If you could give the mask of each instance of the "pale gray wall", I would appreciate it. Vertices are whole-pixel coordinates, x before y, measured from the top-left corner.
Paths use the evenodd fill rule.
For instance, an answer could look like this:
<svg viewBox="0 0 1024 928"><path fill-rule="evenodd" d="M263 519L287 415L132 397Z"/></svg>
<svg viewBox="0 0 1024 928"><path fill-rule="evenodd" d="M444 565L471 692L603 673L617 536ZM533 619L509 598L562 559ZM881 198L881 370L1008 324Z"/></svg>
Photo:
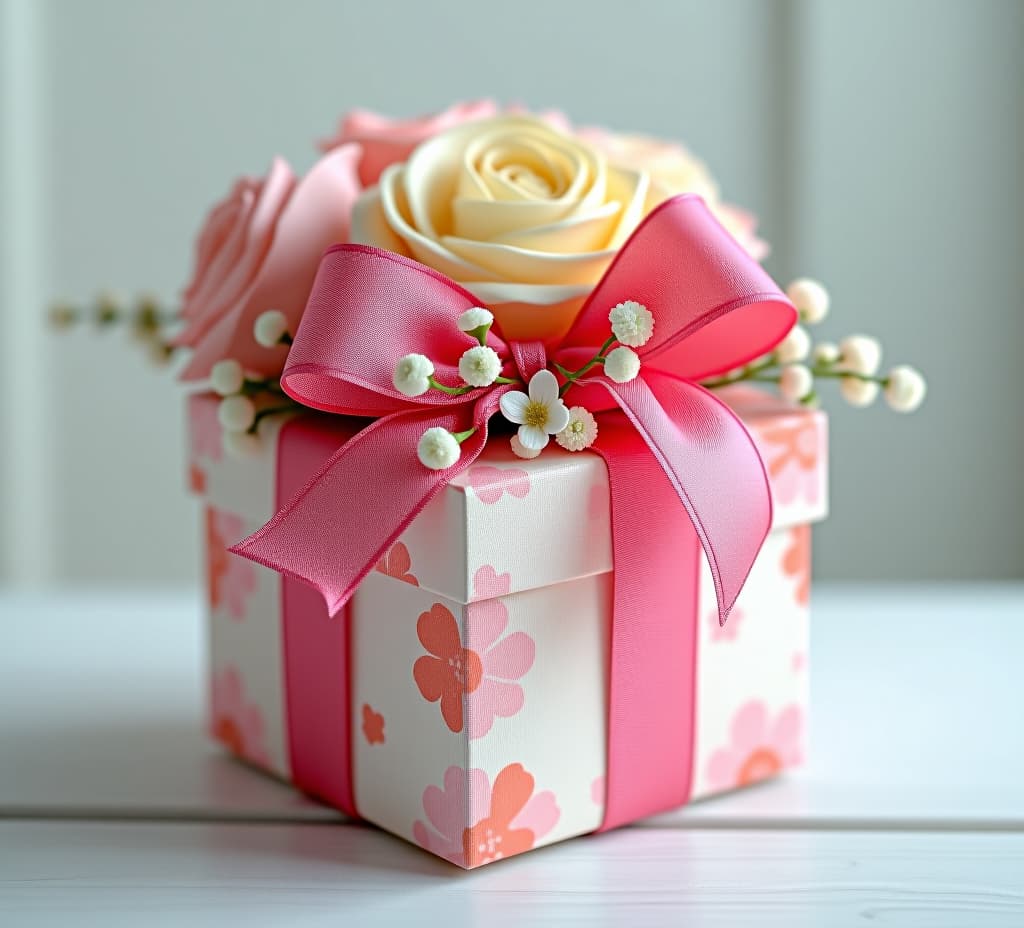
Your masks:
<svg viewBox="0 0 1024 928"><path fill-rule="evenodd" d="M800 272L821 275L834 290L836 335L853 328L882 333L894 359L912 359L930 372L931 400L915 419L897 418L879 409L856 414L834 401L834 517L819 533L817 572L822 578L1024 576L1024 500L1019 484L1024 435L1017 407L1017 362L1024 345L1020 252L1024 4L1017 2L638 2L606 7L594 2L420 3L89 0L4 0L6 65L17 51L18 87L4 77L4 196L17 192L17 210L3 210L6 267L4 319L23 333L20 344L0 346L10 388L15 372L38 371L35 388L19 380L0 400L6 459L6 574L23 582L86 584L170 584L195 578L196 510L183 498L181 396L116 337L49 339L41 330L42 303L53 296L90 294L101 284L151 289L171 300L188 271L192 235L205 210L238 172L260 172L278 151L304 169L313 157L312 141L331 130L339 113L355 104L405 114L439 107L452 99L487 95L565 109L574 119L683 138L710 162L730 198L759 212L776 249L769 265L781 280Z"/></svg>

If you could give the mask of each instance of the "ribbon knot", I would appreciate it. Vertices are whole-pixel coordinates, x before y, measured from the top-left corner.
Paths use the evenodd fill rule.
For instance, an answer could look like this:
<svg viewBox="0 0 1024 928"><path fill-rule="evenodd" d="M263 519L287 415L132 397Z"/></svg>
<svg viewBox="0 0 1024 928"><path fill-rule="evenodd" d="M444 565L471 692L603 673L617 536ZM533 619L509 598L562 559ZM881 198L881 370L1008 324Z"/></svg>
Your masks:
<svg viewBox="0 0 1024 928"><path fill-rule="evenodd" d="M524 384L528 384L535 373L547 367L547 353L543 342L539 341L524 342L520 341L510 341L508 345L516 367Z"/></svg>
<svg viewBox="0 0 1024 928"><path fill-rule="evenodd" d="M480 455L488 439L488 423L511 386L499 385L452 396L433 389L412 399L400 393L391 382L397 359L409 353L425 353L433 360L438 383L459 383L458 361L468 344L454 322L462 312L480 304L472 294L432 268L385 250L350 244L334 246L323 257L282 377L282 388L298 402L319 410L376 419L335 453L303 489L260 530L230 550L318 588L333 615L342 608L367 573L430 500ZM772 349L796 321L796 311L767 274L719 224L699 197L685 194L662 203L640 224L594 289L562 343L548 347L561 364L606 341L610 309L629 299L645 304L655 318L654 336L639 350L641 375L627 384L614 383L598 368L569 390L594 412L617 405L648 450L649 471L636 479L662 473L681 516L691 521L709 562L724 623L771 524L771 502L764 466L747 431L732 411L695 381L746 363ZM415 446L430 426L470 435L462 442L458 461L443 471L428 470L418 460ZM507 342L492 328L487 341L502 357L510 355L525 382L547 365L547 351L541 342ZM611 462L619 452L600 432L594 450Z"/></svg>

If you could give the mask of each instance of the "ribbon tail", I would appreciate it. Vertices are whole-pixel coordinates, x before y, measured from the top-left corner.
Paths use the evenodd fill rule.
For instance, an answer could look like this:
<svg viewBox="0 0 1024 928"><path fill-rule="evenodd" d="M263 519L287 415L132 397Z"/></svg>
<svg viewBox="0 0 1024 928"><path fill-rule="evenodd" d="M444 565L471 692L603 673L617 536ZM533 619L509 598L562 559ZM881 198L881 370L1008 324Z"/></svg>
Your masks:
<svg viewBox="0 0 1024 928"><path fill-rule="evenodd" d="M603 376L586 381L603 386L621 407L659 463L691 519L710 566L716 590L720 622L724 624L744 584L772 524L772 502L765 466L746 428L730 408L706 390L693 383L651 369L629 383L617 384Z"/></svg>
<svg viewBox="0 0 1024 928"><path fill-rule="evenodd" d="M484 448L487 436L487 420L496 411L503 390L492 391L475 405L446 410L430 409L396 413L374 421L335 452L301 490L262 528L230 548L232 552L314 587L324 598L331 617L337 614L400 534L451 479L469 467ZM424 430L436 425L457 433L476 426L477 431L462 442L460 459L442 472L426 468L417 457L417 444Z"/></svg>

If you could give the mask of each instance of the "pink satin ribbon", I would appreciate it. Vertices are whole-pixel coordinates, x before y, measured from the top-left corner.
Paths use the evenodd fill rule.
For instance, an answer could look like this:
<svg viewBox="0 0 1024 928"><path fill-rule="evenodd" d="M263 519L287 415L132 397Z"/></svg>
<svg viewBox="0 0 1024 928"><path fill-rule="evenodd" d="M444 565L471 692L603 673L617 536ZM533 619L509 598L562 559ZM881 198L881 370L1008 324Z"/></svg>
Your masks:
<svg viewBox="0 0 1024 928"><path fill-rule="evenodd" d="M693 667L694 575L694 533L712 568L721 621L725 622L771 524L771 501L764 467L748 432L729 408L693 381L739 366L769 351L793 326L796 311L768 276L715 220L700 198L688 194L668 201L652 212L630 238L585 304L561 345L506 344L493 329L487 341L506 362L503 374L525 379L552 361L572 370L591 358L609 334L608 311L619 302L632 299L647 306L655 318L654 337L641 349L641 376L626 385L595 375L570 390L565 400L597 411L619 407L624 415L603 415L596 450L609 463L615 581L610 682L609 751L605 829L686 800L692 739L692 694L685 667ZM339 245L325 253L282 378L283 389L301 404L335 413L372 417L376 420L343 445L265 526L230 550L318 589L332 616L343 608L361 581L430 500L477 459L487 440L487 425L508 386L482 388L456 398L434 391L410 400L393 388L395 361L412 351L430 356L440 383L459 384L457 361L468 345L454 320L479 301L444 275L399 255L365 246ZM460 461L443 472L421 465L415 447L430 426L478 431L462 444Z"/></svg>

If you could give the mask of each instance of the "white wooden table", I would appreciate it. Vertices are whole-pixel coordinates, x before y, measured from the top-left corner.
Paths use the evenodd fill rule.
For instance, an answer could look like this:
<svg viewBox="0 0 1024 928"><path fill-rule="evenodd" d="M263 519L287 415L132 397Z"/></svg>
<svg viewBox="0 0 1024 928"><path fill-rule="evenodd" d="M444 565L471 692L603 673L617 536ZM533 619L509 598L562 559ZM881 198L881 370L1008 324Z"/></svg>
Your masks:
<svg viewBox="0 0 1024 928"><path fill-rule="evenodd" d="M814 602L812 746L807 769L776 783L691 807L601 837L577 839L466 874L377 830L354 823L223 757L203 740L201 720L202 636L197 601L185 595L0 596L0 926L97 925L564 925L828 925L1023 926L1024 915L1024 585L819 589Z"/></svg>

